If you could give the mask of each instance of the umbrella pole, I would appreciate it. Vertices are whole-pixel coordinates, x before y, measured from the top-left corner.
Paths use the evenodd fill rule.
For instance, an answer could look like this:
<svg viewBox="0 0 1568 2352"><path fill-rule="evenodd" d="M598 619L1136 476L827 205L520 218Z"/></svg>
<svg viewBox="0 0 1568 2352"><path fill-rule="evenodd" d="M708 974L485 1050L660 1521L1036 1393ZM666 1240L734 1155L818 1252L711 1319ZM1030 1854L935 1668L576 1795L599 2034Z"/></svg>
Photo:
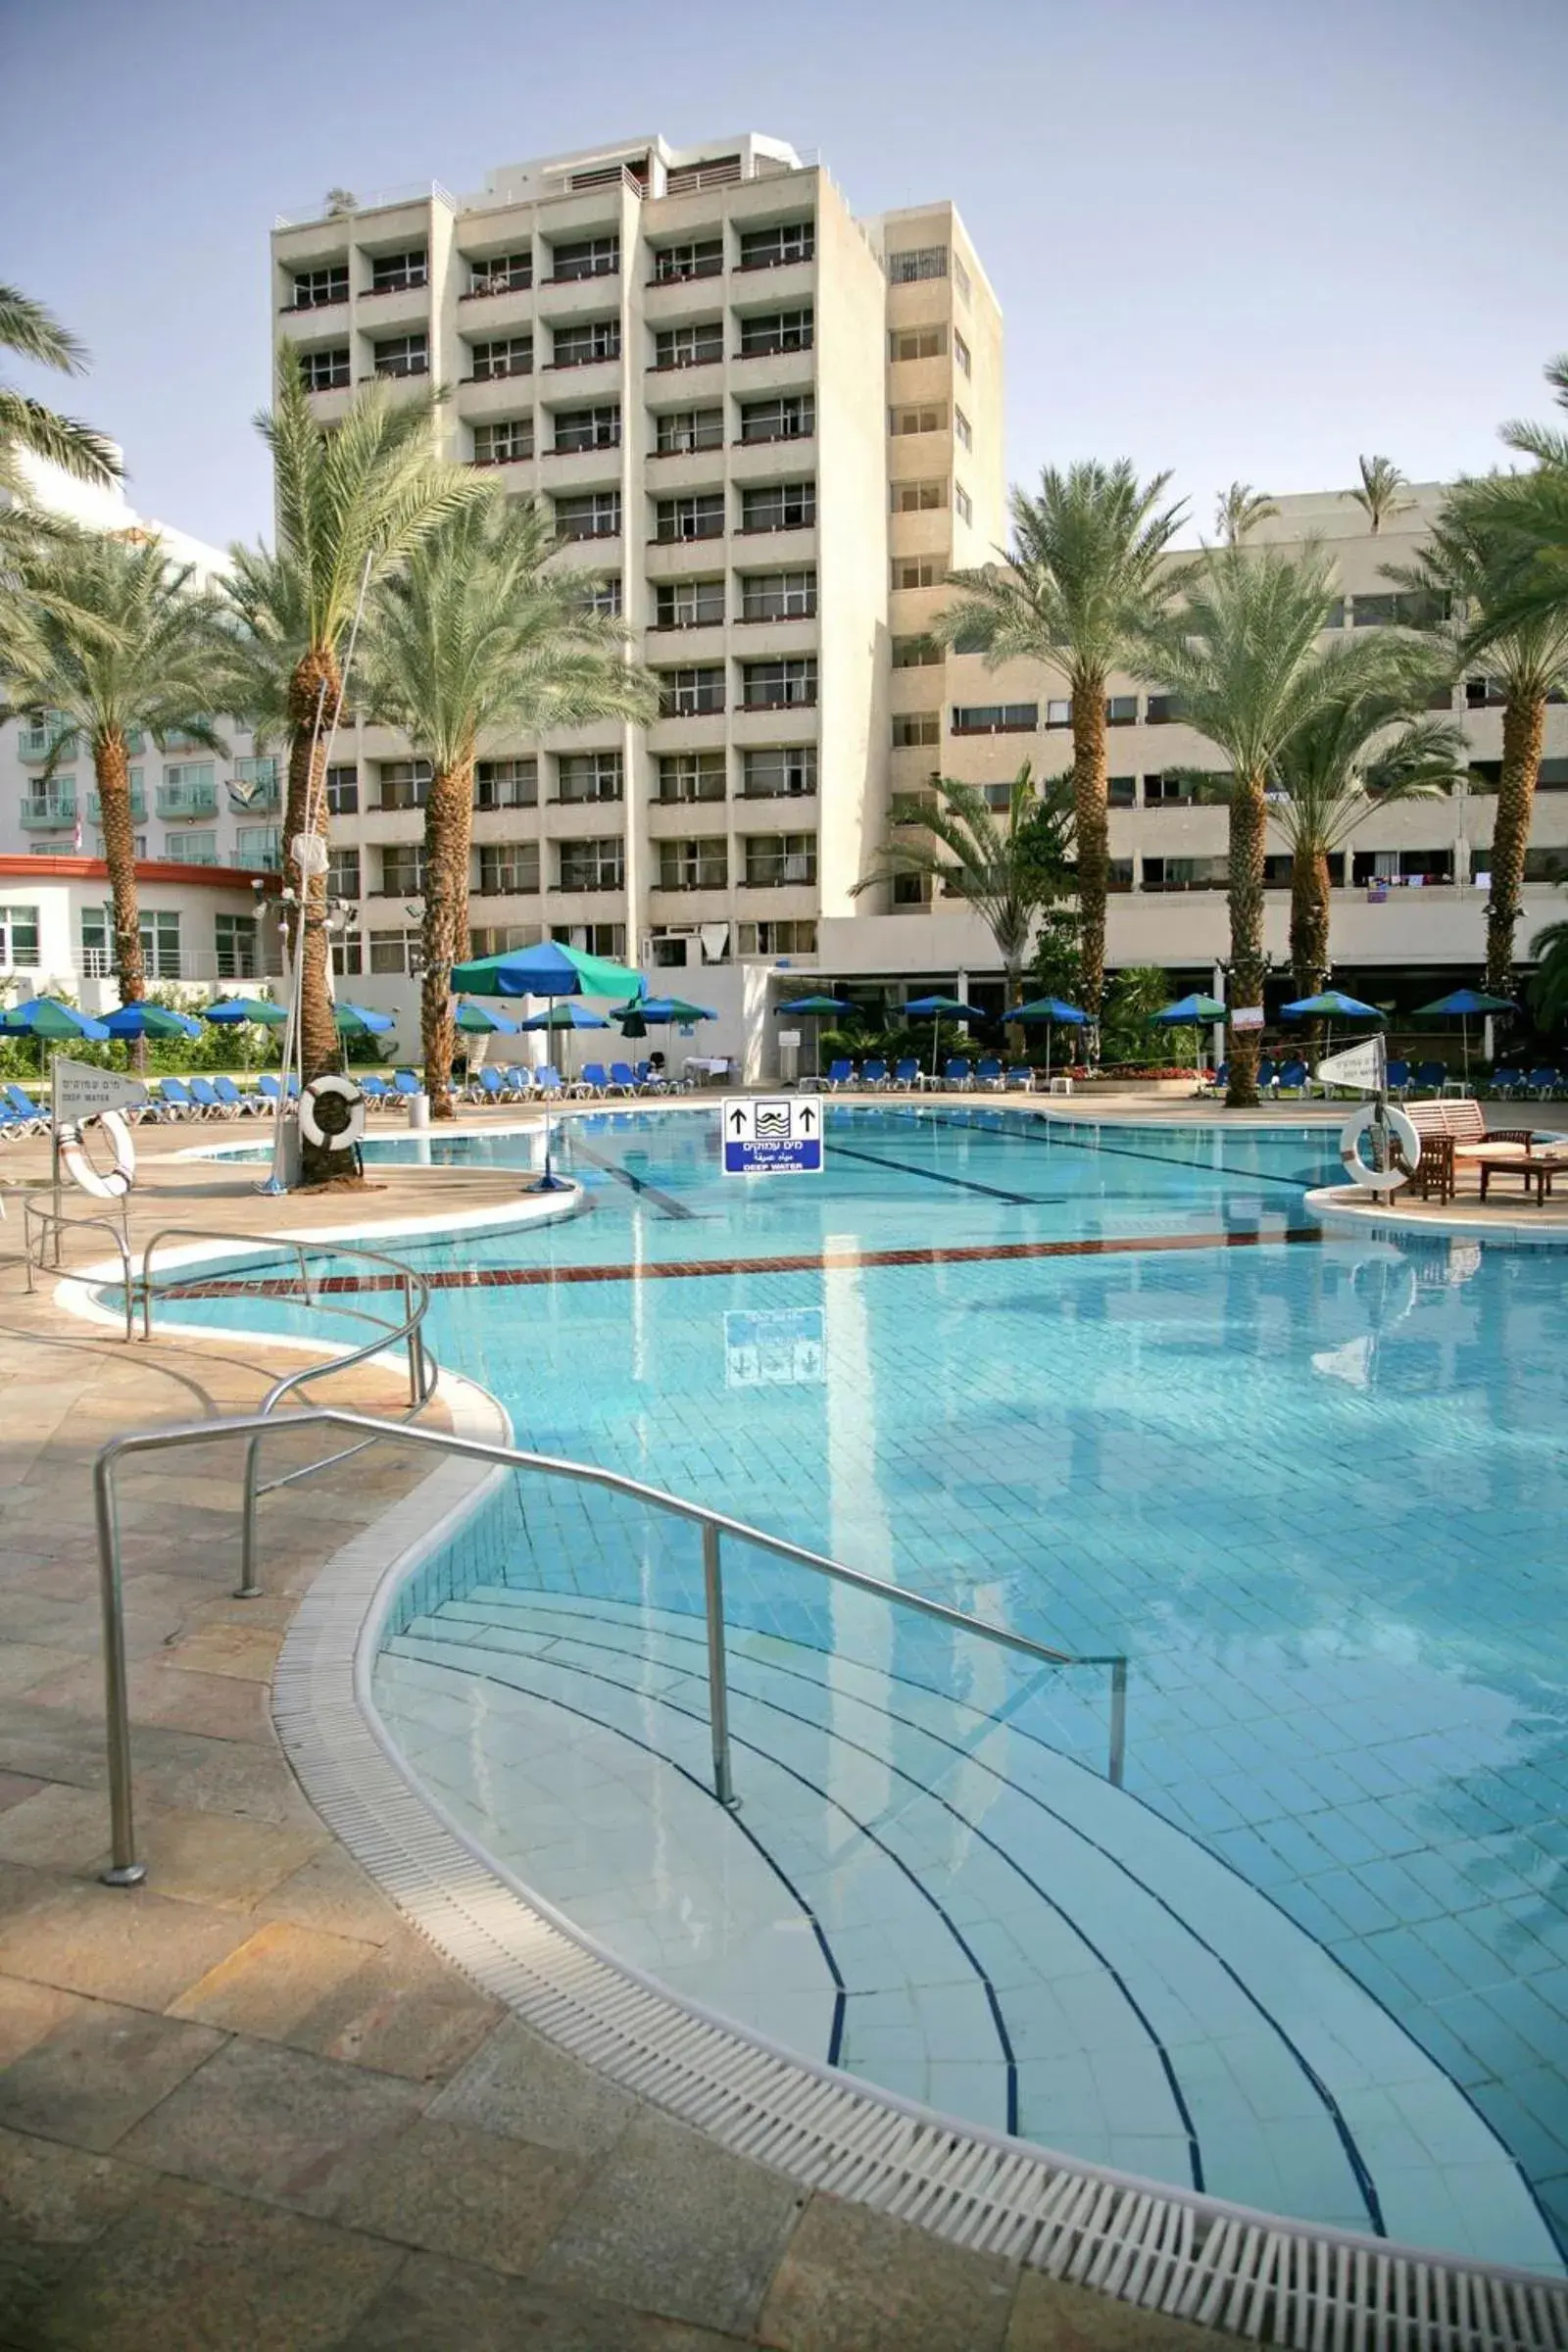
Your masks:
<svg viewBox="0 0 1568 2352"><path fill-rule="evenodd" d="M544 1169L538 1190L567 1189L564 1181L554 1176L552 1161L553 1120L547 1093L545 1114L545 1149ZM547 1040L554 1035L552 1023L556 1000L552 997L547 1000Z"/></svg>
<svg viewBox="0 0 1568 2352"><path fill-rule="evenodd" d="M1048 1019L1046 1027L1047 1040L1046 1070L1047 1092L1050 1093L1052 1066L1053 1023Z"/></svg>

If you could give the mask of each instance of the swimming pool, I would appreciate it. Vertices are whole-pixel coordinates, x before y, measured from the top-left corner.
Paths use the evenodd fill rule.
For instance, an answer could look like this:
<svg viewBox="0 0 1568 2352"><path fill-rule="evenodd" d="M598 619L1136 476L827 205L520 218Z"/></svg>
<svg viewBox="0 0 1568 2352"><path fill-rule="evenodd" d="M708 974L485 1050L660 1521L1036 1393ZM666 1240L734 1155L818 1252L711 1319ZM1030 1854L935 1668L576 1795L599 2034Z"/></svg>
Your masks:
<svg viewBox="0 0 1568 2352"><path fill-rule="evenodd" d="M1561 1544L1568 1365L1561 1256L1453 1243L1323 1238L1300 1204L1335 1162L1324 1131L1098 1127L982 1107L834 1107L826 1178L726 1186L708 1113L624 1111L562 1123L560 1150L591 1211L560 1227L399 1247L436 1279L435 1350L503 1399L521 1445L616 1468L1080 1655L1129 1659L1125 1790L1106 1784L1106 1676L1087 1667L1045 1678L858 1594L831 1601L756 1557L732 1568L740 1821L707 1797L691 1553L624 1512L543 1494L506 1497L410 1595L377 1676L378 1704L421 1776L520 1876L624 1957L717 2009L907 2095L1126 2170L1415 2241L1548 2265L1568 2220L1568 1916ZM431 1152L528 1164L529 1138L437 1140ZM387 1156L418 1155L417 1139L376 1139Z"/></svg>

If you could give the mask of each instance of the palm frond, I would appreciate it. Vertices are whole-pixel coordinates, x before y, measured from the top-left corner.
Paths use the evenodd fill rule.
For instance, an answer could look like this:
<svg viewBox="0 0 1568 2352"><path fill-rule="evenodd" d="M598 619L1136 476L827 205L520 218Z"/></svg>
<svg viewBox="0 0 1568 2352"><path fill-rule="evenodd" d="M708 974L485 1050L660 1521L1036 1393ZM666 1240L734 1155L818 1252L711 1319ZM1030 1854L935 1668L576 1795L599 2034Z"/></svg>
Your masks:
<svg viewBox="0 0 1568 2352"><path fill-rule="evenodd" d="M1050 778L1036 791L1027 761L1010 787L1005 825L1001 823L979 787L953 778L935 778L932 798L895 804L893 832L880 848L871 869L854 886L853 896L904 876L917 876L969 903L987 925L1009 976L1022 969L1041 911L1071 890L1072 793L1067 777Z"/></svg>
<svg viewBox="0 0 1568 2352"><path fill-rule="evenodd" d="M57 466L76 478L104 486L122 479L124 467L113 443L86 423L58 414L41 403L5 386L0 386L0 446L8 460L6 487L14 492L25 486L15 470L14 454L19 451Z"/></svg>
<svg viewBox="0 0 1568 2352"><path fill-rule="evenodd" d="M0 284L0 347L33 362L73 375L84 372L89 358L83 345L58 321L45 305L10 284Z"/></svg>

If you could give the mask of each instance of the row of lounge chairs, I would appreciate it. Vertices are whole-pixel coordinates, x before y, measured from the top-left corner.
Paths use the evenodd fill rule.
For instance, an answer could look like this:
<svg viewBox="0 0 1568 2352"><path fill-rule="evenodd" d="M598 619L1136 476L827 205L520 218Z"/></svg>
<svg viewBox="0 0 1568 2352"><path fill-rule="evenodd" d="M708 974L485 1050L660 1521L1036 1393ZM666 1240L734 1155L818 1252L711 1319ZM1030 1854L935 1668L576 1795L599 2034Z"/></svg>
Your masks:
<svg viewBox="0 0 1568 2352"><path fill-rule="evenodd" d="M1568 1077L1544 1064L1527 1071L1503 1067L1494 1070L1489 1091L1498 1098L1544 1100L1568 1096ZM1406 1059L1393 1058L1387 1064L1388 1092L1401 1102L1441 1097L1448 1083L1448 1065L1441 1060L1431 1060L1412 1066ZM1305 1095L1316 1083L1305 1060L1297 1057L1281 1062L1264 1055L1257 1066L1258 1090L1276 1098L1288 1094ZM1204 1091L1213 1095L1224 1091L1228 1083L1230 1066L1226 1061L1205 1082Z"/></svg>
<svg viewBox="0 0 1568 2352"><path fill-rule="evenodd" d="M1036 1075L1029 1065L1004 1065L996 1056L985 1056L973 1062L966 1056L948 1057L939 1074L926 1073L914 1056L898 1059L891 1071L885 1059L870 1058L858 1067L847 1058L834 1059L818 1083L824 1091L867 1090L911 1092L930 1084L949 1091L1033 1091Z"/></svg>
<svg viewBox="0 0 1568 2352"><path fill-rule="evenodd" d="M477 1102L521 1102L551 1098L588 1100L678 1092L647 1059L634 1065L624 1061L585 1062L578 1077L566 1083L552 1064L533 1069L521 1064L505 1068L482 1066L466 1090L466 1100Z"/></svg>

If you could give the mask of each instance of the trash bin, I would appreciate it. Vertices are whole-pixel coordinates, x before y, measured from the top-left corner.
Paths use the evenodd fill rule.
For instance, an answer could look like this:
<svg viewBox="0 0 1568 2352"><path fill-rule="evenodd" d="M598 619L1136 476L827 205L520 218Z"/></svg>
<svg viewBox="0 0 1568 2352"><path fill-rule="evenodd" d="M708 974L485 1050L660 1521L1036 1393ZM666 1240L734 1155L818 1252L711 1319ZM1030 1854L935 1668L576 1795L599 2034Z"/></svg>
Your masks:
<svg viewBox="0 0 1568 2352"><path fill-rule="evenodd" d="M430 1124L430 1102L427 1094L421 1092L408 1098L408 1123L412 1130L426 1130Z"/></svg>

